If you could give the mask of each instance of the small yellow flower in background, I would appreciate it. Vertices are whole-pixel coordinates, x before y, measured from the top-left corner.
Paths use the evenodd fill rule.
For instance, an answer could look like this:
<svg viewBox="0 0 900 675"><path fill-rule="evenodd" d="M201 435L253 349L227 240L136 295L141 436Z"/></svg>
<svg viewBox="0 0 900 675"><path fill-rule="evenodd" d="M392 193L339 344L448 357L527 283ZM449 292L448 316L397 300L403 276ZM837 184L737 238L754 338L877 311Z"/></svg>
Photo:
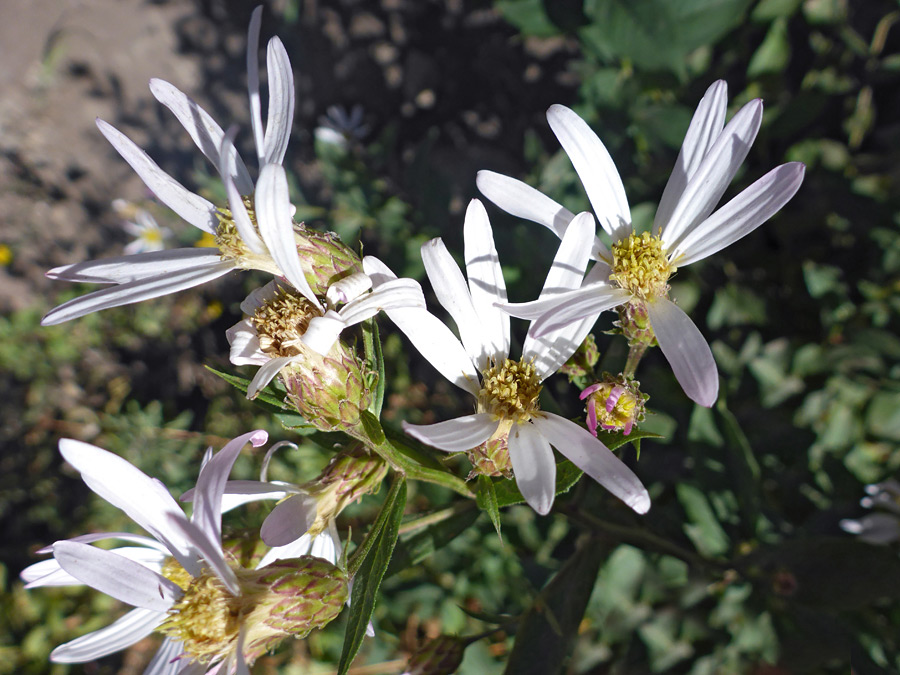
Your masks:
<svg viewBox="0 0 900 675"><path fill-rule="evenodd" d="M8 245L4 244L0 244L0 266L6 267L10 265L13 259L13 255L12 250Z"/></svg>

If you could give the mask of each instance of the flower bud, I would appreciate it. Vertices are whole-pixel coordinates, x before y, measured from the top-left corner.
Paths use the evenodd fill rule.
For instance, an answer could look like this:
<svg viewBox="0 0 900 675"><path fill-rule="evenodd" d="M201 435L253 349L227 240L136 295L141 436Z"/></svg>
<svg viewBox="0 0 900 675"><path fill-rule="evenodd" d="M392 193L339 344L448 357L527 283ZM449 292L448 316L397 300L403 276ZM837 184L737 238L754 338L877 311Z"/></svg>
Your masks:
<svg viewBox="0 0 900 675"><path fill-rule="evenodd" d="M334 232L320 232L306 227L304 223L294 224L294 230L298 253L307 271L306 277L314 294L318 296L325 296L330 286L337 281L352 274L363 272L360 257L342 242Z"/></svg>
<svg viewBox="0 0 900 675"><path fill-rule="evenodd" d="M614 324L628 340L629 345L642 343L648 346L657 346L656 337L649 320L649 313L644 302L636 298L618 307L619 320Z"/></svg>
<svg viewBox="0 0 900 675"><path fill-rule="evenodd" d="M595 341L594 335L590 332L573 355L564 365L560 367L559 372L567 376L570 382L577 378L586 376L593 372L593 369L599 359L600 353Z"/></svg>
<svg viewBox="0 0 900 675"><path fill-rule="evenodd" d="M479 475L494 476L513 477L512 465L508 448L508 434L513 423L507 421L501 421L501 427L495 435L483 443L467 451L467 457L474 466L468 477L469 481Z"/></svg>
<svg viewBox="0 0 900 675"><path fill-rule="evenodd" d="M456 672L462 662L467 642L457 637L445 635L441 635L429 641L421 648L411 656L403 675L451 675Z"/></svg>
<svg viewBox="0 0 900 675"><path fill-rule="evenodd" d="M598 426L607 431L621 431L628 436L635 423L643 422L645 403L649 396L640 392L639 382L621 375L615 376L605 373L603 380L588 387L580 393L580 399L587 400L587 427L595 437Z"/></svg>

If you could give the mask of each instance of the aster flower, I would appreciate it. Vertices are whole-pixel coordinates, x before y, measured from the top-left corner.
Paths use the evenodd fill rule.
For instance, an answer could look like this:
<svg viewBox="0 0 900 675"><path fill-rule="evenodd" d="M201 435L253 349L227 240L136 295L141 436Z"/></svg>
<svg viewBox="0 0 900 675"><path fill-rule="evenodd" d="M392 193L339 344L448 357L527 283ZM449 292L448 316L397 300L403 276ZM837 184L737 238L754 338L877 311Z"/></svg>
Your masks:
<svg viewBox="0 0 900 675"><path fill-rule="evenodd" d="M560 416L540 410L538 398L543 382L572 355L591 327L585 320L538 336L531 326L519 360L510 359L510 318L494 305L508 299L487 213L477 199L468 206L464 227L467 281L439 238L422 246L423 261L437 298L454 320L459 330L459 340L440 320L421 308L392 309L386 312L420 352L449 380L476 398L476 413L431 425L403 425L407 433L426 444L450 452L488 453L497 473L506 473L510 465L517 484L528 504L542 515L549 511L555 498L556 466L551 446L640 514L649 510L649 495L635 474L587 430ZM576 217L568 228L545 283L541 298L578 287L589 252L594 229L592 215L585 213ZM369 272L374 278L392 279L391 271L383 266L379 273L372 267Z"/></svg>
<svg viewBox="0 0 900 675"><path fill-rule="evenodd" d="M161 227L151 213L142 208L135 208L133 218L123 221L122 228L135 239L124 247L125 255L133 255L138 253L164 250L166 240L172 237L172 231L166 227Z"/></svg>
<svg viewBox="0 0 900 675"><path fill-rule="evenodd" d="M719 80L708 89L693 117L672 174L660 201L651 232L640 234L634 232L623 185L611 157L597 136L577 114L562 105L552 105L546 114L551 127L573 163L601 225L612 244L610 249L597 237L593 244L592 256L597 262L592 272L601 280L570 292L534 302L505 307L513 315L537 320L535 327L537 335L618 307L630 341L650 345L655 338L686 394L696 402L709 407L718 395L718 376L710 347L690 318L668 298L668 281L677 269L708 257L754 230L775 213L796 193L803 179L804 165L796 162L784 164L766 174L719 209L713 211L746 156L761 124L763 103L758 99L744 105L725 126L727 95L725 82ZM562 238L575 216L560 204L520 181L488 171L480 171L476 182L485 196L510 214L545 225Z"/></svg>
<svg viewBox="0 0 900 675"><path fill-rule="evenodd" d="M168 618L171 609L185 596L181 586L170 577L213 575L233 595L240 594L240 585L221 548L221 525L220 506L225 479L241 448L248 442L257 447L267 441L266 431L254 431L232 440L203 468L198 479L194 514L189 520L161 482L149 477L122 458L89 444L69 439L60 440L60 452L67 461L80 472L84 481L93 491L125 512L154 538L118 532L90 534L58 542L40 552L52 552L55 558L30 566L21 573L28 587L86 584L136 608L109 626L57 647L51 654L51 661L61 663L79 663L93 660L126 648L153 632ZM117 539L140 545L106 550L88 545L95 541ZM160 652L176 659L184 654L183 645L168 637ZM180 673L207 672L204 666L184 659ZM168 672L168 660L157 659L147 673Z"/></svg>
<svg viewBox="0 0 900 675"><path fill-rule="evenodd" d="M359 104L355 104L348 112L344 106L334 105L328 107L325 115L319 116L319 126L313 131L316 140L345 149L351 140L361 140L369 131L369 127L364 121L365 116L363 107Z"/></svg>
<svg viewBox="0 0 900 675"><path fill-rule="evenodd" d="M221 535L221 507L226 479L240 451L247 442L259 447L268 437L263 430L238 436L205 462L197 481L193 514L189 520L161 482L145 475L125 460L95 446L64 438L60 443L61 453L81 474L87 485L146 529L153 538L123 533L98 533L57 542L43 552L53 552L54 559L32 565L21 573L29 588L52 585L86 584L136 608L109 626L57 647L50 655L53 662L76 663L91 661L128 647L156 630L167 636L145 675L249 672L247 665L286 635L320 626L322 616L335 617L347 596L346 579L334 565L313 559L283 560L296 557L291 550L270 551L253 571L235 565L230 554L223 550ZM296 622L309 602L328 605L332 611L320 614L311 624ZM141 546L103 550L88 544L105 539L121 539ZM307 597L292 587L300 586Z"/></svg>
<svg viewBox="0 0 900 675"><path fill-rule="evenodd" d="M337 340L344 329L370 318L382 310L403 307L426 307L420 284L410 279L392 279L373 286L372 280L366 273L355 273L332 284L326 292L325 307L310 302L308 297L300 297L284 284L276 280L250 294L240 306L247 317L226 332L231 348L231 362L236 365L257 365L262 366L251 382L247 394L251 399L281 371L294 363L311 358L337 356L332 350L342 351ZM372 265L375 258L367 257L363 260L364 269Z"/></svg>
<svg viewBox="0 0 900 675"><path fill-rule="evenodd" d="M270 39L267 52L269 91L268 114L265 130L262 123L258 71L258 44L262 7L253 12L249 30L247 61L251 122L261 171L255 186L243 161L235 151L231 138L200 106L168 82L154 78L149 85L153 95L175 115L204 155L216 166L224 182L230 208L221 208L187 189L161 169L144 151L108 123L97 119L98 128L158 199L189 223L216 238L216 247L156 251L61 266L46 273L52 279L113 285L72 300L50 311L41 323L52 326L100 310L146 300L200 285L237 269L258 269L284 278L318 305L299 258L285 171L281 165L287 146L294 109L293 75L286 51L278 37Z"/></svg>

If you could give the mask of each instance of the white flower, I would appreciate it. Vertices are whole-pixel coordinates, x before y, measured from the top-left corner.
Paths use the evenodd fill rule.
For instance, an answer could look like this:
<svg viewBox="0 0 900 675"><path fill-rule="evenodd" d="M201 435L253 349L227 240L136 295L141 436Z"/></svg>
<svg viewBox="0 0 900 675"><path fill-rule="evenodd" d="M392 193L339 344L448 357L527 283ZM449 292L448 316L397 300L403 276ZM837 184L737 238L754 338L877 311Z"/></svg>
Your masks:
<svg viewBox="0 0 900 675"><path fill-rule="evenodd" d="M415 346L449 380L477 398L477 413L427 426L404 424L404 429L417 440L445 451L467 451L494 438L506 440L516 483L528 503L540 514L547 514L555 498L556 466L551 446L640 514L650 509L649 494L632 471L585 429L564 418L538 409L537 397L544 379L556 371L574 352L591 327L586 320L537 336L532 325L527 335L520 361L509 360L510 340L509 316L494 305L508 299L487 213L477 199L468 206L464 228L467 281L440 239L431 240L421 248L427 274L439 301L459 328L460 340L438 319L423 309L395 309L386 312ZM541 298L579 287L594 230L592 215L585 213L575 218L566 232L544 286ZM373 279L394 277L385 266L378 272L372 267L369 272Z"/></svg>
<svg viewBox="0 0 900 675"><path fill-rule="evenodd" d="M319 126L313 131L316 140L345 149L351 139L360 140L369 132L369 126L364 121L364 111L361 105L355 104L349 112L342 106L336 105L329 106L325 114L319 117Z"/></svg>
<svg viewBox="0 0 900 675"><path fill-rule="evenodd" d="M95 533L57 542L40 552L52 552L55 558L27 567L21 574L28 587L86 584L136 608L109 626L57 647L51 654L51 661L59 663L85 663L126 648L150 634L172 615L172 608L185 595L181 586L170 578L213 576L235 597L242 592L235 571L229 566L221 545L221 500L227 476L240 451L247 442L257 447L267 441L266 431L257 430L233 439L204 465L197 480L193 516L189 519L161 482L151 478L120 457L92 445L71 439L60 440L61 455L80 472L89 488L120 509L151 534L153 538L119 532ZM244 629L242 625L234 647L225 656L210 663L195 662L182 642L168 636L144 675L183 674L249 672L243 658ZM140 545L106 550L88 545L94 541L117 539Z"/></svg>
<svg viewBox="0 0 900 675"><path fill-rule="evenodd" d="M236 154L231 138L203 109L174 86L157 78L150 81L151 93L176 116L201 151L219 169L227 192L229 210L218 209L213 203L190 191L162 170L145 152L107 122L96 120L101 132L162 203L203 232L216 236L216 248L185 248L83 262L56 268L46 273L49 278L88 283L113 284L110 288L90 293L56 307L43 318L42 325L54 325L100 310L170 294L205 283L236 269L257 269L284 277L316 305L296 249L286 174L281 164L287 147L294 110L293 76L286 51L278 37L270 39L267 52L269 83L268 119L264 132L261 118L257 52L262 7L255 9L249 26L247 63L251 119L260 169L255 187L243 160ZM251 194L256 224L248 210Z"/></svg>
<svg viewBox="0 0 900 675"><path fill-rule="evenodd" d="M311 307L298 300L283 284L276 280L253 292L242 302L241 309L248 317L230 328L226 333L231 349L231 362L236 365L261 365L246 394L252 398L272 380L286 366L305 357L303 346L322 356L327 355L344 329L370 318L382 310L407 307L426 307L420 284L409 278L386 280L374 285L366 273L354 273L328 287L324 313L319 306ZM277 345L260 345L258 310L280 297L283 305L277 316L279 339ZM363 268L368 269L377 263L375 258L367 257L363 259Z"/></svg>
<svg viewBox="0 0 900 675"><path fill-rule="evenodd" d="M598 261L591 273L599 281L555 298L505 307L515 316L537 319L537 334L598 315L603 311L628 303L645 312L659 345L686 394L701 405L710 406L718 395L718 375L709 345L689 317L668 299L668 279L677 268L701 260L748 234L774 214L796 193L803 179L804 166L796 162L778 166L714 212L716 206L748 152L762 121L762 101L754 100L742 107L723 129L727 99L726 84L719 80L709 88L693 116L675 167L660 201L652 232L638 237L634 232L622 181L606 148L587 124L565 106L553 105L546 114L551 127L570 158L584 186L598 220L612 242L611 250L597 237L591 256ZM575 216L553 200L520 181L488 171L480 171L476 182L486 197L511 214L544 225L562 237Z"/></svg>
<svg viewBox="0 0 900 675"><path fill-rule="evenodd" d="M169 228L160 226L150 212L138 207L134 216L134 220L125 220L122 225L124 230L136 239L125 246L124 251L125 255L132 255L144 252L160 251L165 249L165 241L171 237L172 233Z"/></svg>

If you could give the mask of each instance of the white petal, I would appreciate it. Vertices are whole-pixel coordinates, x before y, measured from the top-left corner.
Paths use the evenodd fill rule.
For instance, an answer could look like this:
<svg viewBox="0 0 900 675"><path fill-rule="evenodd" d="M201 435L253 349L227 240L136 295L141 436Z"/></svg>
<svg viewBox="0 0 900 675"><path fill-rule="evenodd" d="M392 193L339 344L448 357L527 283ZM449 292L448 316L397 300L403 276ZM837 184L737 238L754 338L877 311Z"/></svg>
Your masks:
<svg viewBox="0 0 900 675"><path fill-rule="evenodd" d="M456 324L463 346L476 367L480 371L486 368L493 350L489 337L474 307L465 278L440 238L436 238L425 243L421 248L421 253L427 274L439 303L446 309Z"/></svg>
<svg viewBox="0 0 900 675"><path fill-rule="evenodd" d="M54 268L45 273L48 278L58 280L88 283L124 283L202 267L214 267L222 262L221 253L217 248L182 248L149 252L82 262Z"/></svg>
<svg viewBox="0 0 900 675"><path fill-rule="evenodd" d="M782 208L795 194L803 181L805 166L797 161L777 167L745 189L704 221L696 225L670 253L670 260L679 267L693 263L717 252L750 233Z"/></svg>
<svg viewBox="0 0 900 675"><path fill-rule="evenodd" d="M364 273L357 272L341 279L329 286L326 293L326 299L330 307L336 307L338 304L350 302L360 297L364 293L372 288L373 284L371 277Z"/></svg>
<svg viewBox="0 0 900 675"><path fill-rule="evenodd" d="M156 572L150 570L139 563L112 552L85 544L67 541L61 541L54 544L54 556L64 570L83 583L130 605L160 612L166 612L183 594L182 590L175 584Z"/></svg>
<svg viewBox="0 0 900 675"><path fill-rule="evenodd" d="M79 471L88 487L104 499L121 510L168 548L188 573L194 575L199 573L193 549L183 535L171 526L173 519L187 521L186 516L161 482L149 477L124 459L90 444L70 439L61 439L59 443L60 451L66 461Z"/></svg>
<svg viewBox="0 0 900 675"><path fill-rule="evenodd" d="M179 658L184 652L182 642L166 637L162 644L145 670L142 675L178 675L182 670L186 660Z"/></svg>
<svg viewBox="0 0 900 675"><path fill-rule="evenodd" d="M254 289L241 303L240 308L243 313L251 316L255 314L258 309L278 295L283 284L276 279L269 282L262 287Z"/></svg>
<svg viewBox="0 0 900 675"><path fill-rule="evenodd" d="M412 279L403 278L381 284L371 292L347 303L339 312L346 325L355 325L373 316L379 312L393 309L412 308L425 309L425 299L420 285Z"/></svg>
<svg viewBox="0 0 900 675"><path fill-rule="evenodd" d="M648 304L649 318L661 350L672 368L676 378L687 396L698 404L709 407L714 403L717 397L719 384L716 364L708 344L696 326L686 314L672 302L664 298L660 298Z"/></svg>
<svg viewBox="0 0 900 675"><path fill-rule="evenodd" d="M145 547L151 548L167 556L171 554L168 548L156 540L145 536L122 532L97 532L73 537L67 540L83 543L90 543L110 539L117 539L140 544ZM53 547L52 544L37 551L38 554L45 554L52 553Z"/></svg>
<svg viewBox="0 0 900 675"><path fill-rule="evenodd" d="M293 75L287 53L280 39L275 37L269 41L267 49L267 69L269 94L267 120L264 139L264 149L265 163L282 164L287 147L292 124L294 108L294 94Z"/></svg>
<svg viewBox="0 0 900 675"><path fill-rule="evenodd" d="M563 295L565 302L556 303L556 307L548 310L539 317L529 328L529 335L540 337L561 329L577 321L593 317L594 322L602 311L607 311L631 300L631 294L624 290L602 282L581 288Z"/></svg>
<svg viewBox="0 0 900 675"><path fill-rule="evenodd" d="M633 471L587 430L564 418L550 413L543 413L532 421L544 437L561 453L588 475L631 508L641 515L650 509L650 498L646 489Z"/></svg>
<svg viewBox="0 0 900 675"><path fill-rule="evenodd" d="M596 316L592 315L586 318L549 332L539 337L535 337L529 332L523 347L523 356L527 359L533 357L535 366L541 381L553 374L572 356L590 332L596 320Z"/></svg>
<svg viewBox="0 0 900 675"><path fill-rule="evenodd" d="M148 635L166 618L165 613L139 608L129 612L110 625L59 646L51 652L50 661L56 663L82 663L92 661L124 649L134 644Z"/></svg>
<svg viewBox="0 0 900 675"><path fill-rule="evenodd" d="M265 256L268 252L263 242L260 238L250 217L242 197L254 194L254 188L252 182L247 186L235 182L229 172L229 167L239 160L233 142L233 133L231 132L223 137L221 141L220 152L221 158L219 168L223 181L233 221L242 241L253 252Z"/></svg>
<svg viewBox="0 0 900 675"><path fill-rule="evenodd" d="M654 221L653 232L658 235L670 218L689 180L696 172L701 162L723 129L727 103L727 85L722 79L713 83L708 89L698 105L690 124L671 175L661 198Z"/></svg>
<svg viewBox="0 0 900 675"><path fill-rule="evenodd" d="M224 513L248 503L264 500L281 500L289 494L299 491L293 486L278 483L247 480L230 480L225 483L221 512ZM185 502L193 501L195 490L191 488L181 495L180 501Z"/></svg>
<svg viewBox="0 0 900 675"><path fill-rule="evenodd" d="M225 134L221 127L193 100L171 84L161 79L153 78L150 82L150 89L156 99L171 111L189 134L196 145L223 176L231 176L243 194L252 194L253 184L245 165L236 154L232 155L223 166L220 151Z"/></svg>
<svg viewBox="0 0 900 675"><path fill-rule="evenodd" d="M251 123L260 168L265 164L264 141L264 135L262 123L259 81L259 68L258 59L259 41L261 21L262 5L258 5L253 11L248 29L247 48L247 73Z"/></svg>
<svg viewBox="0 0 900 675"><path fill-rule="evenodd" d="M264 521L259 534L268 546L284 546L304 535L316 519L317 499L305 494L296 494L277 504Z"/></svg>
<svg viewBox="0 0 900 675"><path fill-rule="evenodd" d="M190 540L194 548L198 551L209 567L232 594L236 596L240 595L240 587L235 573L226 562L220 541L214 541L209 534L188 520L170 519L172 526L179 529L184 537Z"/></svg>
<svg viewBox="0 0 900 675"><path fill-rule="evenodd" d="M590 127L575 113L564 106L556 104L548 108L547 117L551 127L571 161L581 180L598 220L603 228L616 241L627 235L631 227L630 211L622 182L614 163L604 145Z"/></svg>
<svg viewBox="0 0 900 675"><path fill-rule="evenodd" d="M583 212L574 218L566 232L557 251L541 292L540 298L549 297L581 287L590 254L592 242L594 238L595 229L593 216L587 212Z"/></svg>
<svg viewBox="0 0 900 675"><path fill-rule="evenodd" d="M198 477L195 489L194 509L191 520L197 527L205 532L211 541L221 541L221 503L226 481L241 450L249 441L254 448L263 445L268 439L268 433L262 430L255 430L232 439L202 468Z"/></svg>
<svg viewBox="0 0 900 675"><path fill-rule="evenodd" d="M758 131L762 120L762 102L757 99L747 104L738 111L716 140L687 184L667 223L660 225L662 240L668 250L672 250L686 233L712 213L750 149Z"/></svg>
<svg viewBox="0 0 900 675"><path fill-rule="evenodd" d="M494 306L498 302L506 302L507 296L505 282L494 242L493 234L487 213L479 200L473 198L468 205L464 223L464 254L470 294L474 308L483 325L483 331L488 357L498 363L508 357L510 345L510 327L509 316Z"/></svg>
<svg viewBox="0 0 900 675"><path fill-rule="evenodd" d="M481 170L477 173L476 184L482 194L500 208L514 216L543 225L552 231L561 239L574 216L569 210L534 188L519 180L487 170Z"/></svg>
<svg viewBox="0 0 900 675"><path fill-rule="evenodd" d="M415 348L448 380L465 391L477 396L479 389L479 374L459 340L446 325L426 310L416 309L396 309L387 311L388 316L412 343ZM363 261L366 273L372 276L374 285L378 286L397 278L381 261L367 256Z"/></svg>
<svg viewBox="0 0 900 675"><path fill-rule="evenodd" d="M230 346L229 359L233 365L254 365L261 366L268 362L271 357L263 352L260 347L257 331L249 319L246 319L226 330L226 337Z"/></svg>
<svg viewBox="0 0 900 675"><path fill-rule="evenodd" d="M284 275L294 287L317 307L322 308L306 279L297 249L294 234L286 173L280 165L269 164L263 167L257 183L255 204L257 220L262 237L272 257Z"/></svg>
<svg viewBox="0 0 900 675"><path fill-rule="evenodd" d="M123 134L99 118L96 122L101 132L156 196L167 206L187 222L208 233L215 234L218 222L215 216L215 206L207 200L191 192L161 169L147 154Z"/></svg>
<svg viewBox="0 0 900 675"><path fill-rule="evenodd" d="M259 369L248 387L247 394L247 398L251 400L275 378L282 369L297 359L299 357L293 356L287 357L279 357L271 359Z"/></svg>
<svg viewBox="0 0 900 675"><path fill-rule="evenodd" d="M556 475L556 463L549 443L531 423L514 424L509 436L508 448L517 486L528 504L540 515L545 515L550 511L555 497Z"/></svg>
<svg viewBox="0 0 900 675"><path fill-rule="evenodd" d="M312 318L306 330L300 340L308 347L319 354L326 355L339 337L341 332L348 324L337 311L329 310L324 316Z"/></svg>
<svg viewBox="0 0 900 675"><path fill-rule="evenodd" d="M20 577L26 582L25 589L52 586L59 586L82 585L80 581L61 568L55 557L30 566L21 572ZM161 572L164 561L172 555L168 551L162 552L155 549L140 547L122 547L111 549L112 553L134 560L152 571ZM77 541L77 537L67 541Z"/></svg>
<svg viewBox="0 0 900 675"><path fill-rule="evenodd" d="M41 324L45 326L55 325L99 311L171 294L197 286L222 276L235 269L234 261L222 261L213 265L196 268L191 268L150 278L138 280L93 292L66 302L47 313L43 318Z"/></svg>
<svg viewBox="0 0 900 675"><path fill-rule="evenodd" d="M474 448L489 439L495 432L500 424L490 413L477 413L430 425L413 425L403 422L402 426L405 432L423 443L444 451L455 452L465 451Z"/></svg>
<svg viewBox="0 0 900 675"><path fill-rule="evenodd" d="M860 540L870 544L881 545L888 544L900 540L900 521L895 514L877 512L863 516L857 520L844 519L840 521L841 528L849 533L857 535Z"/></svg>

